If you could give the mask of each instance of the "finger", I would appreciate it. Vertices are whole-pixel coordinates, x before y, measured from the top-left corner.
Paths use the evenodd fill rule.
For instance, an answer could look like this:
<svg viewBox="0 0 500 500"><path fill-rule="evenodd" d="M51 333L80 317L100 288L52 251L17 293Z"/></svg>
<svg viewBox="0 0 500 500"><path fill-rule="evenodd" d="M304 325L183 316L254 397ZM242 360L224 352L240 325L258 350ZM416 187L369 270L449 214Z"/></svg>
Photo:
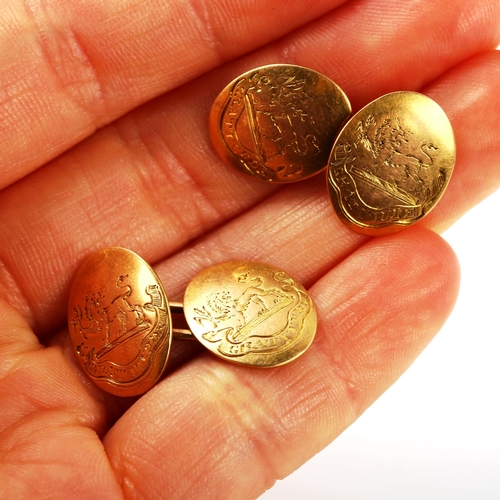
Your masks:
<svg viewBox="0 0 500 500"><path fill-rule="evenodd" d="M108 405L109 413L105 411L103 396L80 377L66 362L66 353L57 347L42 348L22 317L8 305L0 301L0 498L95 498L97 490L107 498L120 498L118 486L99 438L107 429L107 418L113 418L113 404Z"/></svg>
<svg viewBox="0 0 500 500"><path fill-rule="evenodd" d="M225 497L254 498L271 486L275 479L284 477L325 446L360 415L375 399L397 379L426 345L444 321L456 297L458 282L458 266L449 248L438 236L426 231L409 230L395 236L373 240L356 252L314 285L310 291L316 303L320 319L318 336L309 351L297 361L285 367L269 370L248 369L236 367L207 356L191 363L168 378L143 397L120 420L106 436L104 443L114 469L126 495L139 495L146 498L163 495L173 498L209 498L216 495L223 483ZM144 473L154 464L157 473L155 482L143 482Z"/></svg>
<svg viewBox="0 0 500 500"><path fill-rule="evenodd" d="M355 111L374 99L388 92L399 90L419 90L452 67L481 52L496 48L500 42L500 5L496 2L475 2L471 0L454 1L450 10L450 4L413 2L411 7L406 3L367 0L360 2L349 2L317 22L317 47L311 48L307 37L300 37L276 43L258 53L260 64L280 60L310 67L328 76L341 86L349 98ZM242 60L249 68L254 56L248 56ZM426 36L421 36L424 28Z"/></svg>
<svg viewBox="0 0 500 500"><path fill-rule="evenodd" d="M470 60L448 72L423 91L432 98L436 99L450 117L454 130L457 147L457 159L453 174L453 179L436 208L427 218L422 221L424 225L440 232L444 231L465 213L497 189L500 184L500 171L498 129L500 131L500 99L493 94L483 82L491 79L496 82L500 82L500 50L487 52Z"/></svg>
<svg viewBox="0 0 500 500"><path fill-rule="evenodd" d="M10 183L91 133L94 129L151 97L180 83L197 71L192 69L185 76L179 67L179 60L187 64L198 57L205 63L206 58L191 49L189 37L181 36L174 30L173 37L165 36L167 48L180 38L189 48L185 58L181 52L173 61L157 33L168 26L172 16L177 16L176 8L162 10L163 15L155 16L155 9L151 9L153 20L147 15L141 17L137 6L138 22L123 22L123 18L137 11L131 6L114 15L92 5L91 12L79 12L84 6L63 9L33 10L30 25L44 42L39 46L37 37L20 37L19 42L22 46L5 55L5 67L11 70L4 79L6 88L12 89L6 95L2 133L4 158L0 163L6 166L2 175L1 187ZM461 12L461 19L453 20L454 32L444 29L446 43L438 42L442 47L459 47L469 54L493 46L491 39L496 38L494 2L475 2L472 6L463 0L454 12ZM377 64L387 64L389 48L402 37L394 38L394 18L408 22L409 9L387 12L387 23L381 23L378 15L370 17L367 23L356 23L355 30L346 33L365 33L364 40L371 37L369 48L385 50L385 59L377 59ZM287 15L278 18L279 28L262 22L256 27L249 23L244 9L238 4L243 17L235 16L234 31L239 34L239 23L247 23L247 29L240 30L243 37L252 33L262 42L269 40L269 35L261 35L260 28L279 35L333 7L317 3L319 10L307 8L307 16L302 12L303 4L297 3L297 10L287 7ZM17 54L21 51L25 54L33 53L34 63L20 66ZM479 20L488 20L480 30L482 37L472 37L470 28ZM275 57L282 59L289 55L285 45L278 45ZM443 16L444 10L438 6L431 19L436 21ZM386 45L374 43L374 27L381 30L377 40L384 40ZM112 34L100 31L94 34L95 26L108 26ZM244 43L230 43L222 47L255 47ZM352 44L341 47L349 51L346 60L352 61ZM341 29L349 23L338 23L324 29ZM367 12L383 12L383 8L368 6ZM182 76L168 85L168 76L173 74ZM349 84L349 80L338 74L339 83ZM180 33L191 31L180 22ZM95 18L107 17L106 22L94 23ZM142 36L135 36L129 32L135 27ZM368 57L360 67L366 67L367 60L374 61L374 57ZM23 81L22 89L16 91L16 84ZM378 65L370 70L380 75ZM18 18L24 18L22 14L14 17L14 26ZM465 27L457 30L455 21ZM418 75L422 81L426 78L424 72ZM425 24L433 30L428 17ZM213 13L212 19L219 19L217 13ZM11 31L10 26L5 31L9 37ZM471 23L467 22L469 16L475 20ZM324 69L331 67L330 59ZM212 32L219 32L216 24ZM341 52L331 54L337 58ZM446 62L450 63L453 57L448 57ZM400 78L404 80L400 65ZM116 38L116 45L109 45ZM451 18L446 8L447 19ZM351 38L342 36L342 41ZM189 14L185 22L189 25ZM196 23L192 23L196 34Z"/></svg>
<svg viewBox="0 0 500 500"><path fill-rule="evenodd" d="M209 101L203 92L193 92L193 88L206 82L200 81L140 110L118 122L115 128L109 127L35 175L2 193L0 208L0 237L5 243L0 252L4 266L0 273L0 280L5 284L6 298L23 312L39 329L47 331L64 322L64 300L70 276L78 262L95 248L114 244L131 247L152 263L177 251L188 242L232 218L268 195L273 188L246 179L222 165L209 146L205 121L198 118L208 113ZM252 234L260 235L258 228L269 229L278 210L281 215L281 223L288 227L285 221L294 210L294 205L275 200L269 206L273 215L258 214L268 222L250 227L245 231L236 229L237 238L226 232L218 236L220 247L230 251L229 244L221 244L223 234L227 242L241 241L239 248L265 249L267 253L255 251L255 257L279 254L283 251L265 236L251 239ZM315 262L327 266L335 263L361 241L336 223L322 226L319 219L310 220L312 212L298 211L303 215L295 227L301 233L310 221L319 234L324 235L326 228L339 238L334 251L326 244L313 253ZM493 68L488 78L480 82L477 76L483 63L465 65L463 74L454 88L452 78L446 91L447 113L458 115L461 104L453 99L454 93L460 98L471 82L483 89L478 95L495 104L499 80L498 71ZM484 168L494 174L493 153L499 145L488 142L488 155L482 159L484 135L465 143L473 146L480 163L484 158ZM333 216L322 181L312 180L317 186L315 196L322 200L319 218L328 219ZM309 53L320 53L325 43L321 29L318 34L314 30L302 35L311 42ZM486 111L493 122L498 119L498 107L492 103ZM308 193L307 188L291 187L298 201ZM296 238L293 232L282 231L283 237L296 246ZM480 101L472 99L469 112L474 114L474 106L483 113ZM305 199L304 206L311 202L311 210L316 210L318 201ZM306 57L306 47L303 43L297 53ZM191 147L185 148L185 137L190 137ZM175 271L180 273L193 268L188 266ZM425 60L422 70L433 65ZM273 231L278 234L281 226L275 224ZM465 122L458 122L455 128L467 126ZM451 182L460 182L458 172ZM316 47L314 33L321 38ZM470 132L468 127L460 135L465 136ZM400 70L393 75L396 84ZM442 100L436 89L435 99ZM397 31L411 28L399 26ZM444 31L436 29L436 36Z"/></svg>
<svg viewBox="0 0 500 500"><path fill-rule="evenodd" d="M94 387L65 361L67 354L64 348L55 347L43 348L21 315L4 302L0 302L0 396L2 403L2 418L0 422L0 432L6 431L17 422L41 409L59 410L72 409L75 418L100 434L108 430L101 411L102 399L95 397ZM83 385L89 390L82 390Z"/></svg>
<svg viewBox="0 0 500 500"><path fill-rule="evenodd" d="M343 0L326 0L309 4L295 0L287 2L252 1L200 0L149 1L129 0L118 2L63 2L56 0L48 2L7 0L0 7L2 26L0 30L0 77L3 89L0 93L0 180L0 188L20 178L90 134L97 128L138 105L224 62L278 38L339 5Z"/></svg>

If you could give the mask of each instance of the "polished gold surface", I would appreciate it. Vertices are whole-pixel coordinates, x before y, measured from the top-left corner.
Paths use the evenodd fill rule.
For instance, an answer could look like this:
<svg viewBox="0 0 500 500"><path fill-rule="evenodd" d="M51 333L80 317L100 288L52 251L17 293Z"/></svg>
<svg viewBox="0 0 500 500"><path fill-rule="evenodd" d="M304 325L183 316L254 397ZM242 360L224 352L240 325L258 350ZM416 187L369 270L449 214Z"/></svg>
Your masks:
<svg viewBox="0 0 500 500"><path fill-rule="evenodd" d="M329 156L336 134L351 112L349 101L341 89L333 82L321 74L306 68L290 65L271 65L252 70L238 77L223 90L213 105L209 122L210 133L215 149L225 161L239 170L259 180L270 182L293 182L312 176L327 166Z"/></svg>
<svg viewBox="0 0 500 500"><path fill-rule="evenodd" d="M351 229L369 235L380 235L394 233L419 221L434 207L441 197L449 181L455 162L455 142L451 125L443 110L430 98L416 92L396 92L384 96L372 102L353 116L340 133L335 142L329 162L328 181L331 200L338 215Z"/></svg>
<svg viewBox="0 0 500 500"><path fill-rule="evenodd" d="M301 355L310 345L315 335L317 319L313 302L303 287L284 272L267 265L253 262L228 262L213 266L199 273L189 284L186 290L184 301L184 314L192 332L205 347L223 359L241 364L264 367L278 366L289 362Z"/></svg>
<svg viewBox="0 0 500 500"><path fill-rule="evenodd" d="M152 387L160 377L166 365L171 343L171 320L168 302L160 281L149 265L133 252L122 248L112 247L97 252L84 262L76 274L70 294L68 310L69 331L77 359L89 378L101 388L113 394L121 396L132 396L142 394Z"/></svg>
<svg viewBox="0 0 500 500"><path fill-rule="evenodd" d="M271 367L288 363L302 354L312 342L316 331L316 314L313 302L303 287L284 272L264 264L245 262L230 262L213 266L198 274L189 284L185 294L185 303L169 303L158 277L144 260L129 250L117 246L97 251L81 265L75 277L70 293L68 309L68 324L75 355L88 377L103 390L119 396L137 396L149 390L160 378L166 366L172 340L198 340L211 351L226 360L253 366ZM172 318L184 327L172 328Z"/></svg>

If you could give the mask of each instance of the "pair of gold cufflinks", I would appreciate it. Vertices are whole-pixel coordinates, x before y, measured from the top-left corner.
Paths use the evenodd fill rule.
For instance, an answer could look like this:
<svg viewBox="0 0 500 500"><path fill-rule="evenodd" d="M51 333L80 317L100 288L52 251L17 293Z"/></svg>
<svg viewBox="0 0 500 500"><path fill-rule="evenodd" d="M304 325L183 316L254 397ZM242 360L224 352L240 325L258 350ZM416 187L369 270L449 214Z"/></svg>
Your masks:
<svg viewBox="0 0 500 500"><path fill-rule="evenodd" d="M74 279L69 299L68 314L69 332L77 359L90 380L106 391L119 396L135 396L146 392L160 379L166 367L173 339L197 340L216 355L227 361L250 366L273 367L285 364L295 359L308 349L315 335L317 321L315 308L311 298L301 284L284 272L265 264L241 261L221 263L207 268L192 279L186 288L183 304L169 302L161 282L153 270L141 257L129 250L118 247L109 247L96 252L81 265ZM176 319L182 327L186 323L189 328L175 328Z"/></svg>
<svg viewBox="0 0 500 500"><path fill-rule="evenodd" d="M328 167L328 188L335 210L348 227L365 234L380 235L398 231L418 221L435 206L447 185L455 163L455 145L452 128L443 110L427 96L412 92L398 92L386 95L367 105L352 117L349 101L341 89L326 77L309 69L290 65L273 65L252 70L237 78L224 89L214 103L210 117L210 132L214 146L223 159L244 173L265 182L293 182L308 178ZM69 330L77 359L89 378L101 388L115 395L132 396L146 392L159 380L165 369L173 339L196 339L220 358L240 364L264 367L280 366L295 359L308 349L315 335L317 320L314 304L304 288L288 274L265 264L250 262L228 262L210 267L193 278L186 290L183 304L169 302L158 276L142 258L127 249L111 247L99 251L86 260L77 272L70 294L68 312ZM175 317L187 324L187 328L175 328Z"/></svg>
<svg viewBox="0 0 500 500"><path fill-rule="evenodd" d="M262 181L283 183L299 181L328 168L328 189L333 206L341 220L355 231L370 235L391 234L411 225L423 218L439 201L448 183L455 164L456 149L452 127L444 111L432 99L415 92L395 92L376 99L352 116L349 100L340 87L323 75L303 67L277 64L254 69L236 78L219 95L212 108L209 125L211 138L216 150L225 161L242 172Z"/></svg>

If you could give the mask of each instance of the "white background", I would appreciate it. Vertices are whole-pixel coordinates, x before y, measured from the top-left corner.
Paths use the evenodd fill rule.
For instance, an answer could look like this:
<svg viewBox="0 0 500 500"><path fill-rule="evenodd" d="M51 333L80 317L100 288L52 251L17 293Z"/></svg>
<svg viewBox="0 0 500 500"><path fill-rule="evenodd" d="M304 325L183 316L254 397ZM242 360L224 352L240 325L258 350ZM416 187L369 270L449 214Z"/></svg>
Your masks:
<svg viewBox="0 0 500 500"><path fill-rule="evenodd" d="M470 212L443 235L455 250L461 263L462 275L459 299L451 316L439 334L412 366L365 414L333 443L293 474L273 487L260 500L297 500L301 499L376 500L496 500L500 498L500 257L499 191Z"/></svg>

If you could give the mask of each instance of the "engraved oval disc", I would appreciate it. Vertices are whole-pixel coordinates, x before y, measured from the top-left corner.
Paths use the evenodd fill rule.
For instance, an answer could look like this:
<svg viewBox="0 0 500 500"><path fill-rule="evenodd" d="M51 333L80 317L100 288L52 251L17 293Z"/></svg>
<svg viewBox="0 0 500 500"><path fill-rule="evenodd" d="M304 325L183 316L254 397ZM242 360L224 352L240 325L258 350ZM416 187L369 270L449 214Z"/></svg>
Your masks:
<svg viewBox="0 0 500 500"><path fill-rule="evenodd" d="M208 349L223 359L241 364L264 367L274 367L290 362L307 350L314 338L317 321L315 308L311 298L301 284L282 271L265 264L241 261L224 263L213 266L201 272L190 282L186 290L184 300L184 311L189 327L198 340Z"/></svg>
<svg viewBox="0 0 500 500"><path fill-rule="evenodd" d="M68 308L68 323L75 354L81 366L92 381L106 391L119 396L132 396L144 393L154 385L163 373L168 358L172 336L170 312L166 296L158 277L149 265L132 251L117 246L98 251L85 261L78 270L71 289Z"/></svg>
<svg viewBox="0 0 500 500"><path fill-rule="evenodd" d="M454 167L456 153L454 135L450 122L441 107L431 99L417 92L396 92L384 96L367 105L352 117L340 133L335 142L329 162L328 179L330 198L339 217L352 229L363 234L374 235L391 234L411 225L423 218L438 202L447 186Z"/></svg>
<svg viewBox="0 0 500 500"><path fill-rule="evenodd" d="M220 93L211 110L209 125L211 139L218 154L228 163L242 172L262 181L283 183L297 181L312 176L326 167L335 136L351 113L350 103L341 88L326 77L312 70L298 66L279 64L253 69L235 79Z"/></svg>

